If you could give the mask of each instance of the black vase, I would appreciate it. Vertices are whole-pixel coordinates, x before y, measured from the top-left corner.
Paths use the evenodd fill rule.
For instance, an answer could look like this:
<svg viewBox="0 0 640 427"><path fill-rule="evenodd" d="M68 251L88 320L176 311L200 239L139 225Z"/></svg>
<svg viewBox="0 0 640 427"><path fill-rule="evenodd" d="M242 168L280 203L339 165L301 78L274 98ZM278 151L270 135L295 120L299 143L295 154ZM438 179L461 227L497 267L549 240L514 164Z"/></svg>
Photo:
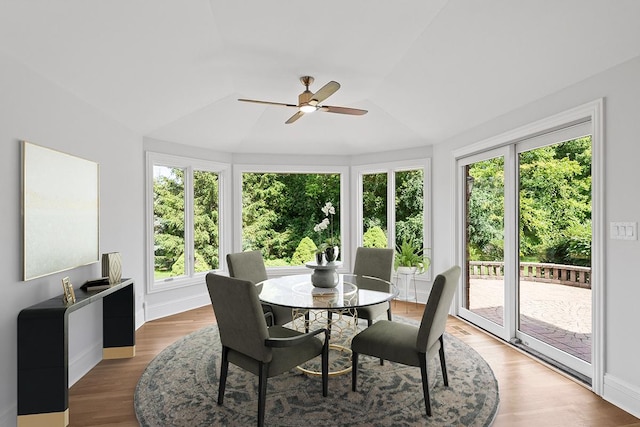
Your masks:
<svg viewBox="0 0 640 427"><path fill-rule="evenodd" d="M339 252L339 248L336 246L330 246L325 249L325 257L327 262L331 262L335 261L338 257Z"/></svg>

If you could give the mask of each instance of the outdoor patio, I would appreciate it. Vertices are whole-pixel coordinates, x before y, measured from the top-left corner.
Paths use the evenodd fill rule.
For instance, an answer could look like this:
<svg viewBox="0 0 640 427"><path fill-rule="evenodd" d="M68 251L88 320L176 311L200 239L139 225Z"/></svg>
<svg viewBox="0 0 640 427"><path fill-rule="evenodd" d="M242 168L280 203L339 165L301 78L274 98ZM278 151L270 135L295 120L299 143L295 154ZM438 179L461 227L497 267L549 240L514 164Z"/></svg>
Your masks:
<svg viewBox="0 0 640 427"><path fill-rule="evenodd" d="M520 330L536 338L587 362L591 362L591 290L583 288L554 283L524 281L520 283ZM496 279L471 279L470 288L470 310L498 324L503 324L503 281Z"/></svg>

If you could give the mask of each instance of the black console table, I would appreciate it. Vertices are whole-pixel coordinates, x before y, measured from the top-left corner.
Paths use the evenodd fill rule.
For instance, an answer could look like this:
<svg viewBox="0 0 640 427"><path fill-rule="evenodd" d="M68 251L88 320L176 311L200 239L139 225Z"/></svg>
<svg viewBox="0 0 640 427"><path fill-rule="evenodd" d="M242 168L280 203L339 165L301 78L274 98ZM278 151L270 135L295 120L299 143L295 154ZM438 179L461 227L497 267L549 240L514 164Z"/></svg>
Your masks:
<svg viewBox="0 0 640 427"><path fill-rule="evenodd" d="M62 296L56 297L24 309L18 315L18 426L57 426L66 427L69 423L68 392L68 314L80 308L99 300L103 300L103 359L129 358L135 356L135 300L134 283L132 279L123 279L119 284L115 284L104 290L87 292L81 289L75 289L76 300L74 304L64 305Z"/></svg>

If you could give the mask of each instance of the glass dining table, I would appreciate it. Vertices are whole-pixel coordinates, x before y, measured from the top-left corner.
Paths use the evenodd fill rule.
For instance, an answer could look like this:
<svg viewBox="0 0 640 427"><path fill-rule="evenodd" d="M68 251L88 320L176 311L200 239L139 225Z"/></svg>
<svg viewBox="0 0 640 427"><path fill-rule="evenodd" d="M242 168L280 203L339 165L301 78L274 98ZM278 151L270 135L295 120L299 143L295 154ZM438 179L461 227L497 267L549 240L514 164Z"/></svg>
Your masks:
<svg viewBox="0 0 640 427"><path fill-rule="evenodd" d="M347 374L351 370L350 359L350 340L358 332L357 309L363 307L391 301L398 295L398 288L391 282L368 276L345 274L338 274L338 284L332 288L315 287L311 281L311 273L273 278L257 283L260 300L265 304L291 308L293 316L292 328L300 330L310 330L320 327L329 329L330 349L337 350L341 353L336 359L349 359L332 362L330 375ZM299 367L304 372L316 375L318 370Z"/></svg>

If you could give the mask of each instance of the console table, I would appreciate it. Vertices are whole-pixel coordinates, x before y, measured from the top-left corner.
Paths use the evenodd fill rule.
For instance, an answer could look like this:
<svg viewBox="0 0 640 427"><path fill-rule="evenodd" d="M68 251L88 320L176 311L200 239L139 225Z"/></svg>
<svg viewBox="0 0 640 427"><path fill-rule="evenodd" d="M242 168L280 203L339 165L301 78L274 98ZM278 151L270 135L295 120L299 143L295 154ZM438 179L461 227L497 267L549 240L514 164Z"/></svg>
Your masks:
<svg viewBox="0 0 640 427"><path fill-rule="evenodd" d="M68 393L68 314L76 310L99 300L103 300L103 359L129 358L135 356L135 303L134 280L124 279L105 290L88 292L81 289L75 289L76 300L74 304L64 305L62 295L23 309L18 316L18 398L17 427L36 426L67 426L69 422Z"/></svg>

